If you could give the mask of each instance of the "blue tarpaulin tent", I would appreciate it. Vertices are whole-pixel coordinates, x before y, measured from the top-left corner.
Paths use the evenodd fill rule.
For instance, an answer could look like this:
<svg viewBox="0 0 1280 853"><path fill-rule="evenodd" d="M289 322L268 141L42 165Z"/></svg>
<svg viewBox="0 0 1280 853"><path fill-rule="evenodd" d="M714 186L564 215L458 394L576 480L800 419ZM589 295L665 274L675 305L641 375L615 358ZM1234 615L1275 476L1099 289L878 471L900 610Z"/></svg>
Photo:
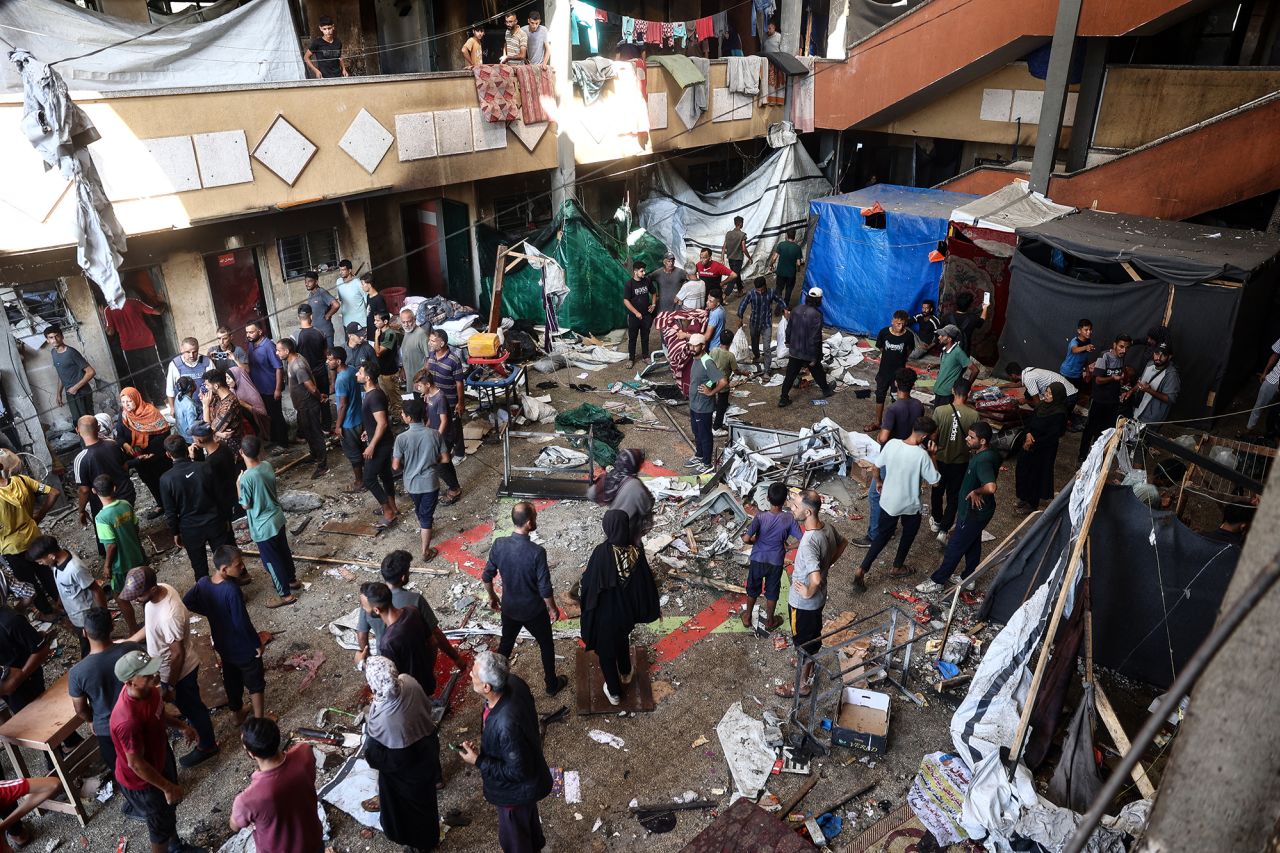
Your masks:
<svg viewBox="0 0 1280 853"><path fill-rule="evenodd" d="M979 197L974 195L919 188L882 184L810 202L810 214L817 217L807 258L805 289L816 286L824 290L823 310L826 323L856 333L873 333L888 324L894 310L918 311L922 298L937 298L943 263L930 261L929 255L946 236L952 211ZM883 228L869 226L861 211L878 203L884 208Z"/></svg>

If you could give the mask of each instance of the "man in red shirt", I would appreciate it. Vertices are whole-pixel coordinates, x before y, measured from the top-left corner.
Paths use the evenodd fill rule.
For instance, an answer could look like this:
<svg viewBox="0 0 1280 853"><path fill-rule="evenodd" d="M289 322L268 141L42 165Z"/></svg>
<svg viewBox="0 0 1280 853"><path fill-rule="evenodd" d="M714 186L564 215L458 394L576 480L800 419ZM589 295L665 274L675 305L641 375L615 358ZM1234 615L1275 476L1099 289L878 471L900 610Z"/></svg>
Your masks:
<svg viewBox="0 0 1280 853"><path fill-rule="evenodd" d="M237 831L249 826L253 827L254 842L258 853L324 853L323 830L319 819L315 784L316 764L311 746L297 743L284 753L280 751L281 737L278 725L267 717L250 718L242 727L242 744L258 768L253 774L249 786L235 798L230 818L230 829Z"/></svg>
<svg viewBox="0 0 1280 853"><path fill-rule="evenodd" d="M695 267L696 276L705 284L707 295L715 293L718 295L722 293L722 288L738 279L738 274L728 267L711 259L711 250L705 248L700 251L700 258Z"/></svg>
<svg viewBox="0 0 1280 853"><path fill-rule="evenodd" d="M31 839L29 831L20 821L24 816L60 790L59 780L55 777L21 778L0 782L0 813L9 812L0 823L0 853L11 853L13 844L20 847L27 845Z"/></svg>
<svg viewBox="0 0 1280 853"><path fill-rule="evenodd" d="M176 806L186 794L176 780L176 765L166 737L166 727L179 729L190 743L199 738L192 727L166 712L158 686L161 661L142 651L132 651L120 658L115 664L115 675L124 686L110 717L110 733L117 755L116 778L129 805L146 822L152 853L194 853L203 849L185 844L178 836L176 824Z"/></svg>
<svg viewBox="0 0 1280 853"><path fill-rule="evenodd" d="M103 311L105 331L109 337L114 337L122 352L128 375L120 377L122 387L133 386L141 389L148 400L155 401L165 398L164 370L154 335L146 320L145 316L161 316L161 311L134 297L128 297L120 308L105 307Z"/></svg>

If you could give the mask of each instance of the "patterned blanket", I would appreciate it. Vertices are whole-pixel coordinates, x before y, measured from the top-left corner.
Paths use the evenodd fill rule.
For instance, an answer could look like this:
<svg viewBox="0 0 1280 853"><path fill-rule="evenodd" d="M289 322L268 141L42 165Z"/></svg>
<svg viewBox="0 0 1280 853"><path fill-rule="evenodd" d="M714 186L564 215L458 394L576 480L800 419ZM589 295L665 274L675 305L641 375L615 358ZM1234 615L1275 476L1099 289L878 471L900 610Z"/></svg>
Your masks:
<svg viewBox="0 0 1280 853"><path fill-rule="evenodd" d="M539 65L521 65L514 68L518 79L520 99L523 121L525 125L550 121L550 117L544 106L544 99L555 100L555 81L553 69L549 66Z"/></svg>
<svg viewBox="0 0 1280 853"><path fill-rule="evenodd" d="M515 68L504 64L498 65L481 65L473 68L480 109L489 122L501 122L512 121L520 117L519 98Z"/></svg>

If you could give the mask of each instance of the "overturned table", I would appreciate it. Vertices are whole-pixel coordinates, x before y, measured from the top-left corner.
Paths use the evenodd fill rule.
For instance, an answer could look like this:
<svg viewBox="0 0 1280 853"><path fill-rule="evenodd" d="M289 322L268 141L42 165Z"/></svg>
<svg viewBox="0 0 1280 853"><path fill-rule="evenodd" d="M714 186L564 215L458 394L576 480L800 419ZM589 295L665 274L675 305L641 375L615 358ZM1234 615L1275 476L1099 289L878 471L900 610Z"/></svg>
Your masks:
<svg viewBox="0 0 1280 853"><path fill-rule="evenodd" d="M86 825L88 817L79 799L75 782L85 776L87 767L99 755L96 738L89 736L64 758L61 753L61 745L85 723L77 715L68 692L68 676L64 674L44 691L40 696L0 726L0 738L16 773L21 777L31 776L18 746L47 754L54 773L60 781L65 799L50 798L38 808L75 815L82 827Z"/></svg>

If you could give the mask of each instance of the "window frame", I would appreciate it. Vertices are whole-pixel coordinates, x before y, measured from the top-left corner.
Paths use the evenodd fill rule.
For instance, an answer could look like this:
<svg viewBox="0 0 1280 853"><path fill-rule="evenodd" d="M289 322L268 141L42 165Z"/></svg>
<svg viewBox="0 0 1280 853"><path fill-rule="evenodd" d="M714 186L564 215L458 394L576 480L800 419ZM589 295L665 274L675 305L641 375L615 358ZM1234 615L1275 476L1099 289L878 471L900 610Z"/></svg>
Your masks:
<svg viewBox="0 0 1280 853"><path fill-rule="evenodd" d="M81 321L76 317L68 298L68 286L65 278L59 277L35 282L21 283L0 283L0 298L8 317L10 304L15 305L21 317L18 321L9 318L11 331L15 337L21 338L41 336L45 328L51 325L57 325L65 332L79 328ZM31 305L22 295L24 291L33 290L40 286L42 293L52 289L57 295L57 305L61 306L60 317L47 317L32 310Z"/></svg>
<svg viewBox="0 0 1280 853"><path fill-rule="evenodd" d="M307 271L316 270L322 273L336 270L339 260L343 257L337 227L315 229L296 234L277 237L275 241L277 257L284 281L293 281L303 278ZM313 255L312 239L318 235L331 235L333 254L332 263L317 263ZM300 270L293 271L287 263L284 248L285 241L300 240L306 254L305 263Z"/></svg>

